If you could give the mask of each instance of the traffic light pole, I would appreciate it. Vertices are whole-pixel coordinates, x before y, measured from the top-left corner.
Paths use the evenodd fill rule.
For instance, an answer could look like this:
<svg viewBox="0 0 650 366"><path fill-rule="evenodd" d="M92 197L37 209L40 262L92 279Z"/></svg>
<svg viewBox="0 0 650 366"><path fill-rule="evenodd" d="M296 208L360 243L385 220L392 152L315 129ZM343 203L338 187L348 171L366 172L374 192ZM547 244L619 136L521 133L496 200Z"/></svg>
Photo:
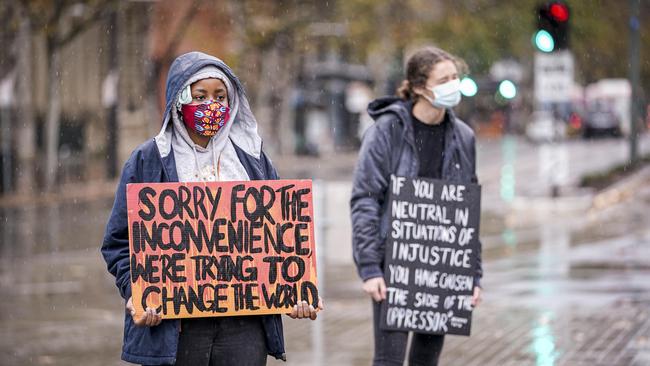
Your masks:
<svg viewBox="0 0 650 366"><path fill-rule="evenodd" d="M631 86L630 121L630 133L629 137L630 143L630 165L635 166L638 162L638 118L639 114L638 105L638 96L640 73L639 57L640 51L640 35L639 30L640 26L639 11L639 4L640 0L629 0L630 10L630 17L629 21L630 33L630 45L629 52L630 64L629 75Z"/></svg>

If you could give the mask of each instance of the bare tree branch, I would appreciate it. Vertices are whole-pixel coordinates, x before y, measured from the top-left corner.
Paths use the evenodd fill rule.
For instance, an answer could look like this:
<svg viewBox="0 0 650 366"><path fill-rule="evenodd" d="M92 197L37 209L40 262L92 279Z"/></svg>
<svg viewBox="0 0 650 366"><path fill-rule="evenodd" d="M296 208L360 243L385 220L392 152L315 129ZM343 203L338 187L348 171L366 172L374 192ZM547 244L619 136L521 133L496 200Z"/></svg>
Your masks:
<svg viewBox="0 0 650 366"><path fill-rule="evenodd" d="M193 10L198 6L199 0L193 0L181 19L177 28L173 36L161 58L163 61L169 59L174 56L175 51L179 44L182 40L185 33L187 29L187 25L190 21L194 15Z"/></svg>
<svg viewBox="0 0 650 366"><path fill-rule="evenodd" d="M67 1L61 0L54 1L55 5L54 11L52 12L51 16L47 18L44 25L46 28L46 32L50 32L50 28L56 29L64 9L68 5ZM30 14L30 16L35 15L36 14ZM31 18L34 19L34 17Z"/></svg>
<svg viewBox="0 0 650 366"><path fill-rule="evenodd" d="M160 57L151 58L151 70L149 77L148 84L153 85L157 85L161 76L161 72L164 64L168 63L174 55L179 43L181 42L187 29L187 25L194 15L194 9L198 6L199 0L193 0L192 2L183 15L179 24L174 33L171 40ZM161 91L156 87L156 104L160 99L160 95Z"/></svg>
<svg viewBox="0 0 650 366"><path fill-rule="evenodd" d="M112 0L107 2L100 5L96 5L93 13L87 18L75 24L69 32L57 40L55 37L54 47L62 47L71 41L82 32L84 31L94 24L103 17L103 16L111 11L114 11L116 7L118 2L116 0Z"/></svg>

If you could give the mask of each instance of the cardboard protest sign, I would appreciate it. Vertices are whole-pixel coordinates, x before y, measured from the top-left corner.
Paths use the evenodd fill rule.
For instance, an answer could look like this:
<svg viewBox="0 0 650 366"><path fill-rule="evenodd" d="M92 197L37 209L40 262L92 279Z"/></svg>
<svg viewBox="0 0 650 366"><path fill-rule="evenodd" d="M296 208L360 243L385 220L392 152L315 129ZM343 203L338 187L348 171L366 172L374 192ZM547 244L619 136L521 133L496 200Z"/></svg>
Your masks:
<svg viewBox="0 0 650 366"><path fill-rule="evenodd" d="M390 213L390 227L387 239L384 273L387 289L387 299L381 305L381 325L383 329L411 331L420 333L469 335L471 324L472 298L477 257L480 251L479 234L480 206L480 186L473 184L460 184L421 178L416 179L392 176L388 206Z"/></svg>
<svg viewBox="0 0 650 366"><path fill-rule="evenodd" d="M311 181L306 180L276 181L134 184L127 185L131 283L134 308L139 313L148 307L156 308L163 318L179 318L286 313L299 301L305 300L316 307L318 298Z"/></svg>

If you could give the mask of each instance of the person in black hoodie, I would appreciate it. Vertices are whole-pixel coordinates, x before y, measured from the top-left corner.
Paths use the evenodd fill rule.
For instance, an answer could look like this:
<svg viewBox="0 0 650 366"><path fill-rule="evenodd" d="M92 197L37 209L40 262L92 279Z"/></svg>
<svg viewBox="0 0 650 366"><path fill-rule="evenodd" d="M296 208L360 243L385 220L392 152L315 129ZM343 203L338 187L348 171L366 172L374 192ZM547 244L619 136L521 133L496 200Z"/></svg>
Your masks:
<svg viewBox="0 0 650 366"><path fill-rule="evenodd" d="M374 340L375 346L373 365L402 365L405 357L408 332L390 331L379 329L380 303L386 299L386 286L383 276L383 266L385 243L389 230L389 219L390 209L387 205L388 187L391 175L407 177L422 177L464 183L477 183L474 133L466 124L455 116L452 110L460 101L459 61L453 56L438 48L428 47L415 52L407 62L406 78L397 92L398 97L383 97L372 102L367 109L376 123L365 132L354 177L353 188L350 204L353 236L353 252L359 275L363 281L363 289L373 299ZM409 365L437 365L444 341L444 335L414 334L409 354ZM474 281L473 307L480 303L482 270L480 253Z"/></svg>

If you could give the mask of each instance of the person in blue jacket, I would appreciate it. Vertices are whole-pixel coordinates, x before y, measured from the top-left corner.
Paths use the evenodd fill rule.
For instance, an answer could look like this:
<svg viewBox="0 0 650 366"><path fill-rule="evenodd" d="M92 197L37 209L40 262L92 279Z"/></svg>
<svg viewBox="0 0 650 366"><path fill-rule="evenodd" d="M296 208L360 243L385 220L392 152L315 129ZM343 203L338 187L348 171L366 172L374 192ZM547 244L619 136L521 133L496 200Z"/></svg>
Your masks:
<svg viewBox="0 0 650 366"><path fill-rule="evenodd" d="M452 110L460 101L459 60L439 48L429 47L415 52L409 59L406 66L406 78L397 92L398 96L378 98L369 105L368 112L376 122L365 132L354 177L352 194L350 203L353 234L353 252L359 275L363 281L363 289L373 300L374 337L375 347L373 365L402 365L405 359L408 332L390 331L380 329L380 303L386 299L386 286L383 275L384 269L385 243L389 230L389 219L390 209L387 205L387 193L391 175L414 178L421 177L465 183L477 183L474 133L465 123L455 116ZM409 365L437 365L444 341L444 335L414 334L409 353ZM481 299L481 288L479 283L482 276L480 251L474 281L473 306L478 305Z"/></svg>
<svg viewBox="0 0 650 366"><path fill-rule="evenodd" d="M230 68L218 58L198 52L190 52L176 58L169 71L166 88L166 103L161 131L157 136L136 148L124 166L112 210L107 224L101 252L126 304L122 359L129 362L147 365L190 365L197 366L238 365L265 365L267 355L286 360L281 315L217 317L176 320L162 320L154 309L148 308L144 314L136 314L132 305L131 290L126 195L126 185L130 183L271 180L279 178L271 162L262 150L262 141L257 131L257 124L242 85ZM316 309L304 301L293 308L289 317L316 319L316 312L322 309L322 301Z"/></svg>

